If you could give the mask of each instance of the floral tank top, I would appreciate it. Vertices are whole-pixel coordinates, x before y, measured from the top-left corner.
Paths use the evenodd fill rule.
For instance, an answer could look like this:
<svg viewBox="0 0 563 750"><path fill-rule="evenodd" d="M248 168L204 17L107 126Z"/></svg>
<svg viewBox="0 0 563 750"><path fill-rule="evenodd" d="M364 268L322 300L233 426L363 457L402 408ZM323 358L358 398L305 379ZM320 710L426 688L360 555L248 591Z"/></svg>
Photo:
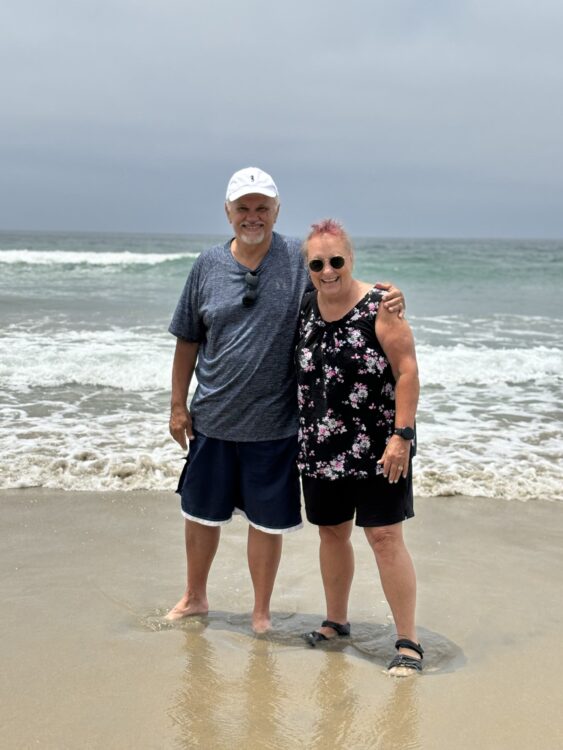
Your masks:
<svg viewBox="0 0 563 750"><path fill-rule="evenodd" d="M382 467L377 464L394 429L395 405L395 381L390 364L375 334L376 315L383 293L373 287L341 320L326 323L319 314L316 291L306 295L301 308L296 359L299 413L299 448L298 467L302 474L319 479L370 478L382 473Z"/></svg>

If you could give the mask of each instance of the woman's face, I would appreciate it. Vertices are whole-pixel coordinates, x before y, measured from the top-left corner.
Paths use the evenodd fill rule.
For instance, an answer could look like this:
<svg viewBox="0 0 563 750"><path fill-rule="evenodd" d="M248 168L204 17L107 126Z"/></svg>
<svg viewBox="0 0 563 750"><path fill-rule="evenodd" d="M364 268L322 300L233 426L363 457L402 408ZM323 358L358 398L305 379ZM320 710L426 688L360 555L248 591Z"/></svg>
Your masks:
<svg viewBox="0 0 563 750"><path fill-rule="evenodd" d="M328 234L314 236L307 243L307 261L310 277L313 284L320 294L327 297L337 296L342 293L347 291L352 280L352 256L346 245L342 239ZM344 258L344 263L341 268L334 268L330 262L330 258ZM311 261L323 261L323 268L318 271L312 270L309 265ZM334 261L337 266L342 261Z"/></svg>

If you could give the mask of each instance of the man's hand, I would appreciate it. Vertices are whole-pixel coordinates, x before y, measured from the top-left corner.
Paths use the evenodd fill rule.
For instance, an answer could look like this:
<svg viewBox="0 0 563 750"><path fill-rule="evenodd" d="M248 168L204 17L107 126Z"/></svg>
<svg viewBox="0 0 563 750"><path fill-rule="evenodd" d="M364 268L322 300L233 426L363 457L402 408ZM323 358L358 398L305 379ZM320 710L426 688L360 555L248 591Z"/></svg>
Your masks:
<svg viewBox="0 0 563 750"><path fill-rule="evenodd" d="M379 289L384 290L386 293L383 299L383 304L390 313L397 312L399 318L403 318L406 308L406 302L403 294L401 290L393 286L391 282L378 282L374 285Z"/></svg>
<svg viewBox="0 0 563 750"><path fill-rule="evenodd" d="M177 409L172 410L169 422L169 431L174 440L185 450L187 449L187 445L186 436L188 440L193 440L194 438L191 415L187 408Z"/></svg>

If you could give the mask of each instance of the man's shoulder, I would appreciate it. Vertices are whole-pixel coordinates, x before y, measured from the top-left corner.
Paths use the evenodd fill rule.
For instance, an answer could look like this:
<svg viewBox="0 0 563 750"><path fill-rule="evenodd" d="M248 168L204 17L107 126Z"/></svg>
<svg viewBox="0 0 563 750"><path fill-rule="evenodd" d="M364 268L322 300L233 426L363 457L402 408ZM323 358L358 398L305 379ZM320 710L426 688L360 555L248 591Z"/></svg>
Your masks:
<svg viewBox="0 0 563 750"><path fill-rule="evenodd" d="M221 258L226 257L228 248L228 242L224 242L206 248L201 251L196 260L196 262L205 263L209 261L214 261Z"/></svg>
<svg viewBox="0 0 563 750"><path fill-rule="evenodd" d="M274 239L276 244L283 246L287 248L289 252L301 253L302 240L298 238L286 235L283 235L278 233L274 233Z"/></svg>
<svg viewBox="0 0 563 750"><path fill-rule="evenodd" d="M228 258L228 253L226 249L228 243L224 243L208 247L202 250L193 262L190 273L199 275L203 273L204 275L210 268L215 267Z"/></svg>

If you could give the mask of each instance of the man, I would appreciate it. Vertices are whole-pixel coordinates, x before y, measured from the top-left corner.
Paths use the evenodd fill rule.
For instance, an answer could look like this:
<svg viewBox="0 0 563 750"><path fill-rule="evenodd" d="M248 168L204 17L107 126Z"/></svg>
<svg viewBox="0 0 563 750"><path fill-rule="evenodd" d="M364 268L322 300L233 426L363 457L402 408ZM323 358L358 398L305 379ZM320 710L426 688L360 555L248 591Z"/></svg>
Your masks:
<svg viewBox="0 0 563 750"><path fill-rule="evenodd" d="M189 456L178 486L184 516L187 563L187 585L184 595L166 616L172 620L208 612L207 579L219 542L221 526L231 521L233 513L243 515L249 522L247 556L254 592L252 627L258 634L271 628L270 601L281 555L283 533L301 528L299 480L295 463L297 448L297 408L293 354L300 301L309 283L298 240L286 238L273 231L280 207L278 190L271 176L254 166L234 173L227 186L225 210L235 236L228 242L203 251L193 265L169 328L178 339L173 363L170 434L185 450L190 440ZM395 289L386 302L390 310L401 309L402 294ZM186 405L190 382L195 371L198 384L189 411Z"/></svg>

